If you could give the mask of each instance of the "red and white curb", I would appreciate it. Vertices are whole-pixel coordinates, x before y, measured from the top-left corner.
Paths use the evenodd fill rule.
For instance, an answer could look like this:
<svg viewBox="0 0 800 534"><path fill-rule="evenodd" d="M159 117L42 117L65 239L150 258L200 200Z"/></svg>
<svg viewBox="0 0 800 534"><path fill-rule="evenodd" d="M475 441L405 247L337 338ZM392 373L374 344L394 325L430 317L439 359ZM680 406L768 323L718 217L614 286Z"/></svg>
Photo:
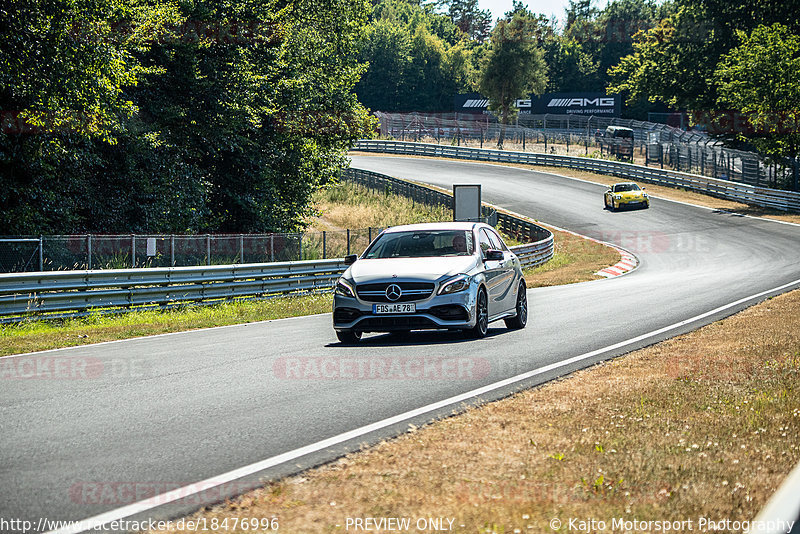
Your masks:
<svg viewBox="0 0 800 534"><path fill-rule="evenodd" d="M621 256L621 260L614 265L603 269L594 274L608 278L616 277L631 271L637 267L638 261L634 255L620 248L611 246L619 252Z"/></svg>
<svg viewBox="0 0 800 534"><path fill-rule="evenodd" d="M569 230L550 224L539 221L504 208L499 207L491 204L486 204L497 211L501 210L506 213L521 219L526 219L540 226L560 231L609 247L617 251L621 257L620 261L614 265L603 269L595 273L595 275L607 278L611 278L625 274L634 270L639 264L638 258L632 253L616 245L603 241Z"/></svg>

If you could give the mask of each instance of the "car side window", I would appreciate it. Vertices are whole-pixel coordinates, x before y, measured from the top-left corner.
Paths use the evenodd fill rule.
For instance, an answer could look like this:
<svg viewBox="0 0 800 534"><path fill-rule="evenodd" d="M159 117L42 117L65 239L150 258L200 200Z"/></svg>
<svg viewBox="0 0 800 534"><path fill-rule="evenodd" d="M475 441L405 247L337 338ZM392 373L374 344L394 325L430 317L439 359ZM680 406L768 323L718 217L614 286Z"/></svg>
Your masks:
<svg viewBox="0 0 800 534"><path fill-rule="evenodd" d="M481 229L479 232L479 244L481 252L484 257L486 256L486 251L493 248L491 241L486 233L486 229Z"/></svg>
<svg viewBox="0 0 800 534"><path fill-rule="evenodd" d="M504 251L508 251L507 247L503 241L497 233L489 229L488 233L494 249Z"/></svg>

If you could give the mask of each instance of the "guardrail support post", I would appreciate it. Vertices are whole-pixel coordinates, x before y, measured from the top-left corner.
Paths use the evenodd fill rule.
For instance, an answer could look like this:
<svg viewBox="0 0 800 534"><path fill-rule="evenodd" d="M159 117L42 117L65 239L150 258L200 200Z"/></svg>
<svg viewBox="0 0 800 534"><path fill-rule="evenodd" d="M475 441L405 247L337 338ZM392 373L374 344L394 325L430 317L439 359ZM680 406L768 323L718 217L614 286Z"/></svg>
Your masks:
<svg viewBox="0 0 800 534"><path fill-rule="evenodd" d="M326 259L326 231L323 231L322 234L322 245L323 259Z"/></svg>
<svg viewBox="0 0 800 534"><path fill-rule="evenodd" d="M211 249L210 248L211 238L210 234L207 234L206 246L207 258L207 263L205 264L209 265L211 264L210 259L210 253Z"/></svg>
<svg viewBox="0 0 800 534"><path fill-rule="evenodd" d="M239 253L240 251L240 264L244 264L244 238L243 234L240 234Z"/></svg>
<svg viewBox="0 0 800 534"><path fill-rule="evenodd" d="M132 268L136 268L136 261L135 240L135 234L131 234L131 244L132 264Z"/></svg>
<svg viewBox="0 0 800 534"><path fill-rule="evenodd" d="M87 234L87 266L88 270L92 270L92 238L91 234Z"/></svg>
<svg viewBox="0 0 800 534"><path fill-rule="evenodd" d="M274 233L273 233L271 234L270 235L270 261L274 263Z"/></svg>
<svg viewBox="0 0 800 534"><path fill-rule="evenodd" d="M175 237L174 235L170 235L170 266L173 267L175 266Z"/></svg>
<svg viewBox="0 0 800 534"><path fill-rule="evenodd" d="M40 235L39 240L39 272L43 271L43 237L44 236Z"/></svg>

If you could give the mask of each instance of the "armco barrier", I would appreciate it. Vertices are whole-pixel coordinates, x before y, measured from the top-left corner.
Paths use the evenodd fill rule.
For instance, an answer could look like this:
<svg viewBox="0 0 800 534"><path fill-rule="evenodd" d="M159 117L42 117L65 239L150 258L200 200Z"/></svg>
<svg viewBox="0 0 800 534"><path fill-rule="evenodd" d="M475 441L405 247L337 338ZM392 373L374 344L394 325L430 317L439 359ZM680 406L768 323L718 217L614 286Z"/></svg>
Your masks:
<svg viewBox="0 0 800 534"><path fill-rule="evenodd" d="M199 266L187 267L16 273L0 275L0 316L16 315L20 318L30 313L49 314L60 316L71 315L98 308L128 308L138 306L157 306L312 290L331 287L345 268L342 259L219 266Z"/></svg>
<svg viewBox="0 0 800 534"><path fill-rule="evenodd" d="M697 175L607 160L551 154L518 152L417 143L379 140L359 140L353 150L397 154L444 157L479 161L502 162L568 168L615 176L625 179L683 188L721 198L756 206L778 209L784 211L800 211L800 193L760 187Z"/></svg>
<svg viewBox="0 0 800 534"><path fill-rule="evenodd" d="M331 288L346 267L341 259L288 262L186 267L32 272L0 274L0 322L13 322L28 318L41 318L74 316L90 311L123 311L135 308L166 307L181 304L273 295ZM511 247L524 265L529 267L544 263L552 257L554 246L552 233L528 221L500 213L498 223L501 229L522 239L536 240L532 243ZM374 184L381 183L420 188L428 203L444 202L449 196L441 192L366 171L347 169L342 173L345 178L371 179Z"/></svg>

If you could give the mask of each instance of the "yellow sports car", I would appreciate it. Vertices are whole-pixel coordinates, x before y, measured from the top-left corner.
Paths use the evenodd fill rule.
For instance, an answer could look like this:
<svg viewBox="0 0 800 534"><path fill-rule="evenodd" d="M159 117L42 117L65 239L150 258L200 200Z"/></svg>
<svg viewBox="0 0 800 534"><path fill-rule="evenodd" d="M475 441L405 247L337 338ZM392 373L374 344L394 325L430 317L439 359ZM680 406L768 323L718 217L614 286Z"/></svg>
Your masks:
<svg viewBox="0 0 800 534"><path fill-rule="evenodd" d="M649 208L649 197L642 187L632 182L616 183L606 191L604 195L604 203L606 208L613 211L625 207L634 207Z"/></svg>

